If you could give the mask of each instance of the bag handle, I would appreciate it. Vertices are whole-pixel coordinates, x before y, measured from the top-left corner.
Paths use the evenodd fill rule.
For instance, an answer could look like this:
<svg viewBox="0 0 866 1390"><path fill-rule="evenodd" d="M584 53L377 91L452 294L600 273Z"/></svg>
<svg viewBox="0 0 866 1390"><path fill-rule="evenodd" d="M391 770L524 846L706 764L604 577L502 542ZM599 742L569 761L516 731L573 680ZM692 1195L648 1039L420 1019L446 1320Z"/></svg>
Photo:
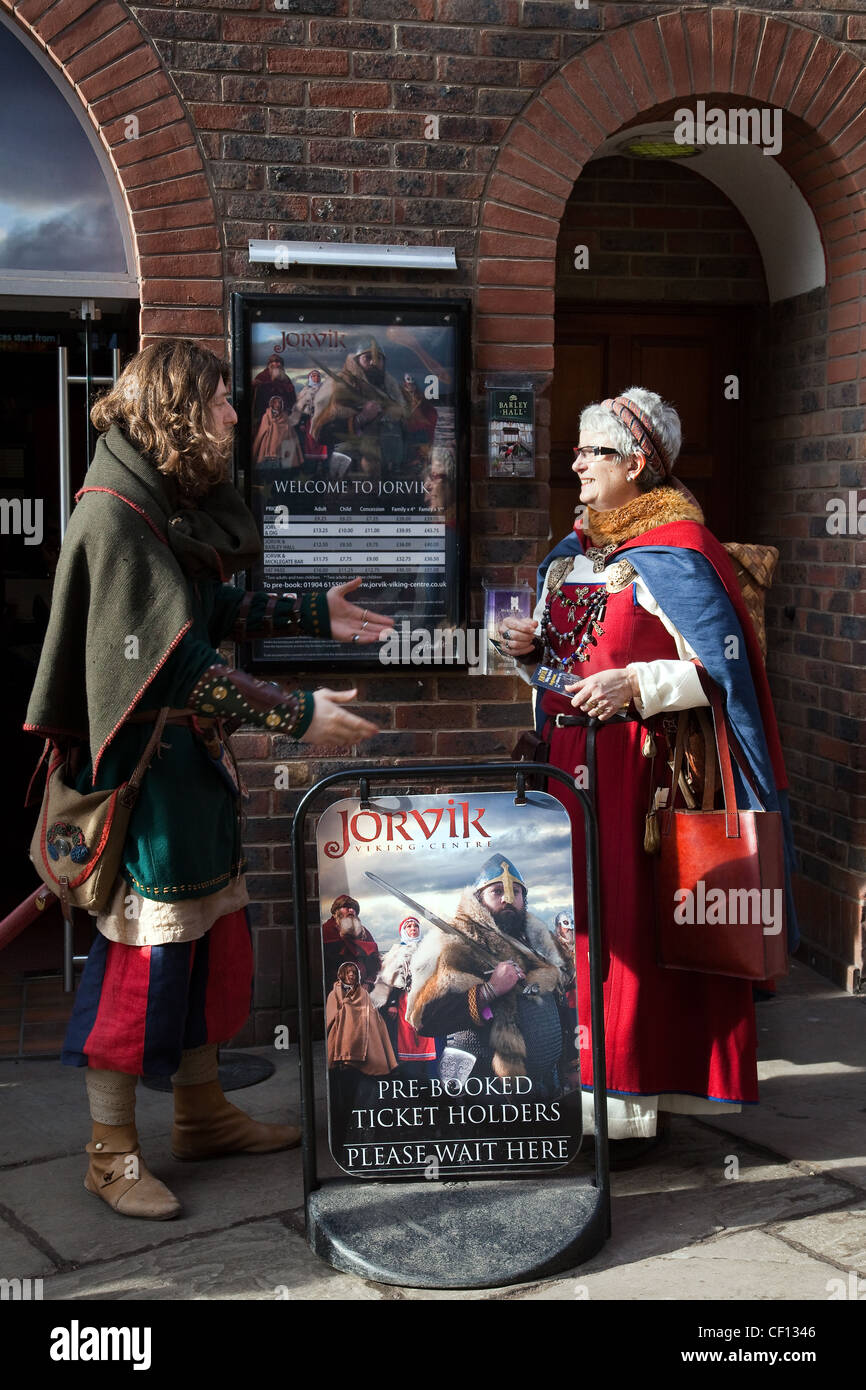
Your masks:
<svg viewBox="0 0 866 1390"><path fill-rule="evenodd" d="M712 710L714 729L722 780L726 820L726 838L739 838L739 812L737 807L726 721L719 688L702 666L695 662L697 673ZM687 719L680 715L674 757L670 803L666 810L663 834L667 835L671 833L674 811L674 802L684 755Z"/></svg>
<svg viewBox="0 0 866 1390"><path fill-rule="evenodd" d="M703 689L708 698L712 712L715 735L721 773L726 817L726 838L739 838L739 813L737 808L727 724L722 703L720 688L701 664L695 663L698 676Z"/></svg>
<svg viewBox="0 0 866 1390"><path fill-rule="evenodd" d="M704 781L702 807L702 812L709 812L714 809L716 784L716 754L712 728L708 715L703 707L696 707L694 711L704 744Z"/></svg>

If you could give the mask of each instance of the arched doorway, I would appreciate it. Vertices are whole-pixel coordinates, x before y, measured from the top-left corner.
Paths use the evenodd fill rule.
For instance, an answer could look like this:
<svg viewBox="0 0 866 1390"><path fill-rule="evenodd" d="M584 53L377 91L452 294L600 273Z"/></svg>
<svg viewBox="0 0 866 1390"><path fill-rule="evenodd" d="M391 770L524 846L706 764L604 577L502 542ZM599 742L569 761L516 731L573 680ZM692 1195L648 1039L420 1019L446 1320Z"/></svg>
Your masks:
<svg viewBox="0 0 866 1390"><path fill-rule="evenodd" d="M766 107L782 112L783 144L773 158L811 210L826 253L826 283L796 288L758 311L751 337L751 364L737 419L752 460L748 480L749 539L775 543L781 550L779 576L768 611L769 666L786 753L803 870L799 885L809 960L849 989L857 987L863 954L863 871L855 850L863 830L853 815L839 812L839 793L864 791L849 752L859 726L846 712L861 679L857 653L860 574L854 542L828 535L826 503L841 489L856 485L854 460L859 456L863 304L860 293L866 189L866 71L853 53L798 25L745 10L713 8L708 11L678 11L623 27L582 51L549 80L511 126L490 174L481 219L478 268L478 369L520 368L546 374L554 396L556 250L566 207L590 162L605 151L606 142L646 123L670 122L683 106ZM540 429L539 451L550 445L550 436Z"/></svg>

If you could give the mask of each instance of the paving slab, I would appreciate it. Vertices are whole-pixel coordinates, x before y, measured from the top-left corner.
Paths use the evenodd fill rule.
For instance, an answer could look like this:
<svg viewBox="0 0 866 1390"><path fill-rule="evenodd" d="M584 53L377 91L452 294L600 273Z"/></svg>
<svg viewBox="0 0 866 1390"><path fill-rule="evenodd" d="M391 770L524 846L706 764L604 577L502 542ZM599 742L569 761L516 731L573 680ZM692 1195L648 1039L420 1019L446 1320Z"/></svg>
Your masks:
<svg viewBox="0 0 866 1390"><path fill-rule="evenodd" d="M0 1061L0 1169L15 1164L82 1152L90 1136L90 1123L83 1068L66 1067L55 1061ZM292 1123L299 1123L299 1088L297 1054L269 1047L247 1051L267 1057L277 1065L274 1075L260 1084L227 1093L229 1100L257 1118ZM169 1132L172 1121L172 1102L170 1094L153 1091L140 1084L136 1090L136 1122L142 1141Z"/></svg>
<svg viewBox="0 0 866 1390"><path fill-rule="evenodd" d="M87 1263L159 1244L166 1239L213 1230L295 1208L304 1202L299 1151L250 1156L238 1155L198 1163L178 1162L170 1157L168 1134L151 1139L143 1149L150 1169L173 1191L184 1208L182 1216L167 1224L120 1217L82 1185L87 1166L86 1155L76 1155L8 1170L2 1175L3 1202L23 1226L49 1244L66 1262ZM282 1117L282 1111L265 1112L264 1118L277 1123Z"/></svg>
<svg viewBox="0 0 866 1390"><path fill-rule="evenodd" d="M712 1121L717 1127L829 1174L866 1189L866 995L847 995L797 961L793 962L790 976L780 981L777 999L757 1005L760 1104L735 1115L726 1114Z"/></svg>
<svg viewBox="0 0 866 1390"><path fill-rule="evenodd" d="M311 1253L302 1237L278 1221L266 1220L196 1237L182 1238L148 1251L44 1280L44 1299L77 1301L224 1300L272 1301L279 1307L285 1300L336 1300L381 1301L388 1294L349 1276L338 1274Z"/></svg>
<svg viewBox="0 0 866 1390"><path fill-rule="evenodd" d="M55 1265L49 1256L31 1243L27 1236L15 1229L0 1217L0 1278L11 1279L35 1278L54 1273Z"/></svg>
<svg viewBox="0 0 866 1390"><path fill-rule="evenodd" d="M819 1258L835 1262L842 1272L853 1271L866 1277L866 1205L837 1212L828 1212L815 1217L806 1217L796 1222L786 1222L772 1228L772 1233L806 1250ZM866 1297L866 1283L862 1291Z"/></svg>
<svg viewBox="0 0 866 1390"><path fill-rule="evenodd" d="M684 1249L653 1258L618 1265L596 1273L580 1271L567 1280L557 1280L540 1287L513 1291L511 1298L521 1301L645 1300L673 1301L736 1300L760 1301L777 1300L828 1300L828 1282L838 1277L838 1270L832 1265L792 1249L783 1241L760 1230L729 1233Z"/></svg>

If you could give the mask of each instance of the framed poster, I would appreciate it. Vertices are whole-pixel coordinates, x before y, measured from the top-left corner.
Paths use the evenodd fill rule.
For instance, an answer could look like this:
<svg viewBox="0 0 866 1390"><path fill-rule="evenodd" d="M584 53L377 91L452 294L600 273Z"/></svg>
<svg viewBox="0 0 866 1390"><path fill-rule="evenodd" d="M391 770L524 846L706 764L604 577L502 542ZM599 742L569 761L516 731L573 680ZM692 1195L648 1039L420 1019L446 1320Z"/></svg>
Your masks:
<svg viewBox="0 0 866 1390"><path fill-rule="evenodd" d="M562 804L547 793L530 793L517 805L513 790L341 800L319 816L317 836L331 1153L344 1172L354 1176L473 1177L517 1171L552 1172L573 1160L582 1139L580 1049L590 1045L588 1030L578 1029L570 819Z"/></svg>
<svg viewBox="0 0 866 1390"><path fill-rule="evenodd" d="M277 593L326 588L361 575L365 583L351 596L354 602L394 617L397 627L452 630L466 623L468 551L468 469L466 383L468 375L468 304L466 300L409 301L366 298L235 294L232 299L233 381L239 469L243 472L246 498L263 531L264 558L250 580L252 587ZM321 639L276 637L252 644L252 666L369 669L379 666L379 651Z"/></svg>

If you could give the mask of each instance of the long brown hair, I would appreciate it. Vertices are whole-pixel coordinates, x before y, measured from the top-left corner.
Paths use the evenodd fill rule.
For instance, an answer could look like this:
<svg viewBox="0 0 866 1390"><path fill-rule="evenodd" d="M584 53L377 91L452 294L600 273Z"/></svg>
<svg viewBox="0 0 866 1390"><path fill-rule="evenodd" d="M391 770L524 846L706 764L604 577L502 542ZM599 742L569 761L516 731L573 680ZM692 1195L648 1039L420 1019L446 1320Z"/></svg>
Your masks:
<svg viewBox="0 0 866 1390"><path fill-rule="evenodd" d="M191 339L159 341L146 347L127 363L113 388L96 401L90 413L94 427L103 434L115 423L141 454L148 456L160 472L175 476L182 491L193 496L202 494L227 477L227 464L231 449L231 437L222 440L210 432L207 421L207 407L222 381L229 382L229 364Z"/></svg>

